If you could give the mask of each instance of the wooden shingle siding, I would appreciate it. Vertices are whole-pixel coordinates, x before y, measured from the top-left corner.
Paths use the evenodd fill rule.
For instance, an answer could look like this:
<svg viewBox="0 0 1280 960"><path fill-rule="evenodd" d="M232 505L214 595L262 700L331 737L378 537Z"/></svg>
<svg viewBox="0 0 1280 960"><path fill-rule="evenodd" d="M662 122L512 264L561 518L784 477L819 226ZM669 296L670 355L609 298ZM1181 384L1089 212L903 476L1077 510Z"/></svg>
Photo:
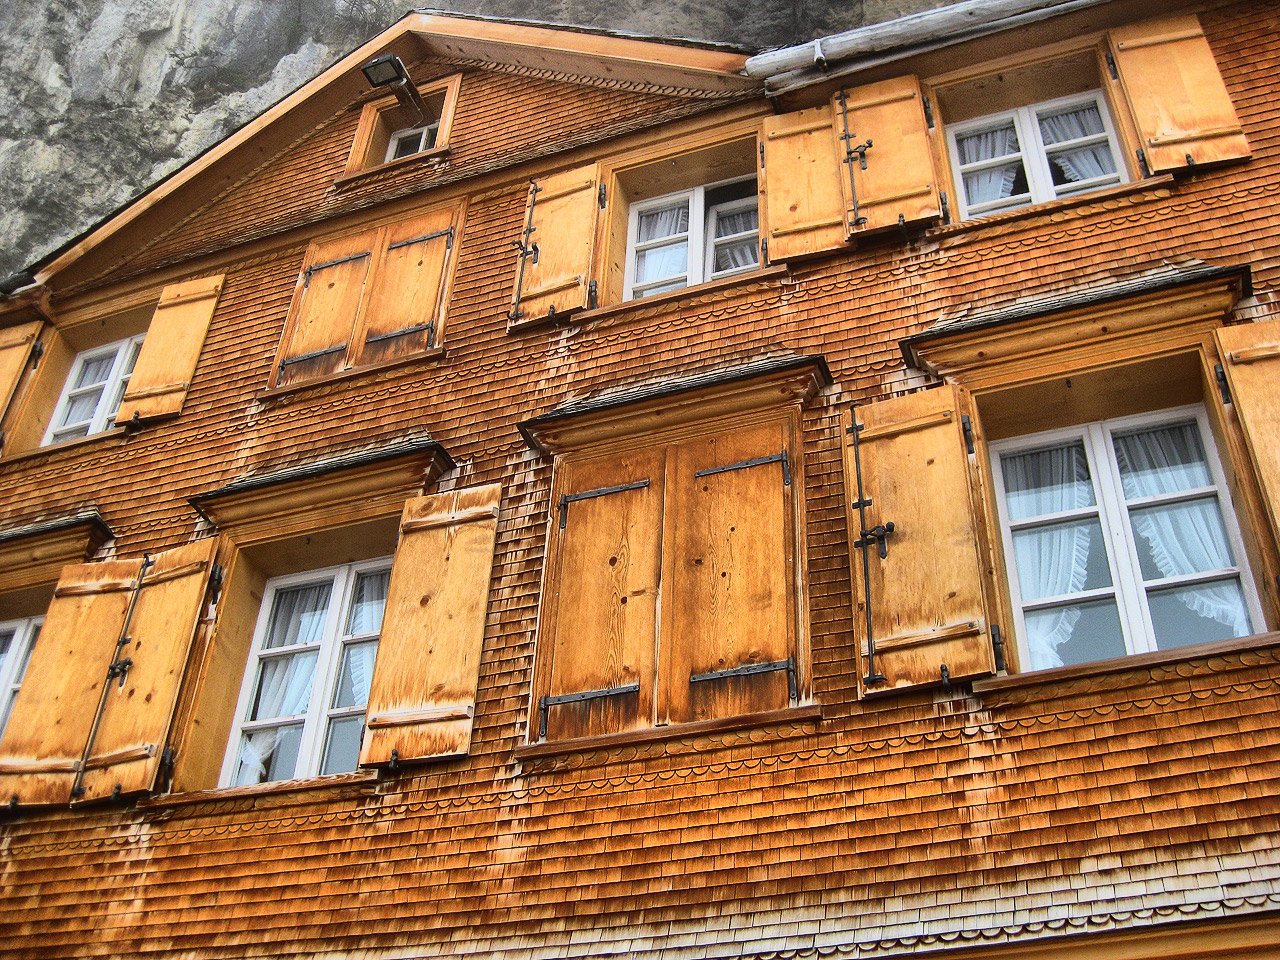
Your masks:
<svg viewBox="0 0 1280 960"><path fill-rule="evenodd" d="M444 355L270 393L269 379L308 239L225 266L225 280L180 417L136 432L0 461L0 530L96 506L117 535L113 555L130 561L208 532L187 500L243 476L428 432L458 461L457 488L502 484L469 754L383 780L339 778L311 789L234 797L207 795L0 818L0 958L501 957L541 960L580 953L680 960L707 957L882 957L1019 942L1263 914L1280 906L1280 639L1181 662L980 693L932 688L861 700L848 529L852 482L845 463L847 405L880 401L903 387L900 339L940 320L1015 302L1029 293L1103 283L1166 260L1251 265L1255 297L1240 308L1240 319L1279 318L1280 244L1280 14L1271 3L1222 1L1200 17L1253 153L1251 161L933 231L914 243L891 239L707 292L591 312L570 324L509 333L506 326L528 185L512 182L472 196L457 244ZM512 751L530 739L531 693L552 488L551 462L528 448L514 424L591 392L784 354L825 356L836 382L800 416L811 691L823 718L517 762ZM331 193L357 113L341 114L143 252L122 275L371 201L375 191L426 187L426 167ZM453 136L457 169L566 138L688 107L669 99L468 71Z"/></svg>

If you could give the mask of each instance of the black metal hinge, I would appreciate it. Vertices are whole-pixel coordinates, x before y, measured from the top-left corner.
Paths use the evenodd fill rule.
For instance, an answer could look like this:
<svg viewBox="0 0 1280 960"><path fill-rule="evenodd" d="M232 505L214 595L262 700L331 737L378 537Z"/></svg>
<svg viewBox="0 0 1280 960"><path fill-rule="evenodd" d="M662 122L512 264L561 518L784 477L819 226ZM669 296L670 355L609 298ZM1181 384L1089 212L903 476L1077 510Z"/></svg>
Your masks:
<svg viewBox="0 0 1280 960"><path fill-rule="evenodd" d="M594 279L588 282L587 301L587 309L593 309L598 306L598 282Z"/></svg>
<svg viewBox="0 0 1280 960"><path fill-rule="evenodd" d="M998 672L1005 672L1007 669L1007 664L1004 643L1001 630L998 625L992 625L990 631L995 667Z"/></svg>
<svg viewBox="0 0 1280 960"><path fill-rule="evenodd" d="M115 679L119 679L119 685L123 687L128 673L133 665L133 660L127 657L113 662L108 666L107 677L108 681ZM131 642L131 638L126 638L126 642Z"/></svg>
<svg viewBox="0 0 1280 960"><path fill-rule="evenodd" d="M370 252L366 251L338 258L309 266L304 272L304 288L308 287L313 274L321 270L370 257Z"/></svg>
<svg viewBox="0 0 1280 960"><path fill-rule="evenodd" d="M787 674L789 699L792 704L798 702L798 686L794 658L778 661L749 663L734 667L694 674L690 675L690 684L780 671L785 670Z"/></svg>
<svg viewBox="0 0 1280 960"><path fill-rule="evenodd" d="M601 183L598 188L598 202L599 208L604 209L607 204L607 184Z"/></svg>
<svg viewBox="0 0 1280 960"><path fill-rule="evenodd" d="M211 568L209 586L209 593L210 603L215 606L218 604L223 589L225 576L224 569L221 564L215 562Z"/></svg>
<svg viewBox="0 0 1280 960"><path fill-rule="evenodd" d="M563 530L567 526L568 508L571 503L634 490L650 487L650 479L643 480L604 488L599 488L578 493L562 495L559 505L559 527Z"/></svg>
<svg viewBox="0 0 1280 960"><path fill-rule="evenodd" d="M625 695L639 692L640 687L639 682L607 688L583 691L553 696L544 696L539 699L539 721L538 740L545 740L547 733L549 709L553 706Z"/></svg>
<svg viewBox="0 0 1280 960"><path fill-rule="evenodd" d="M942 218L944 224L950 224L952 221L949 204L949 199L946 191L940 191L939 193Z"/></svg>
<svg viewBox="0 0 1280 960"><path fill-rule="evenodd" d="M922 98L922 104L927 127L934 130L935 126L934 114L931 99L927 96Z"/></svg>
<svg viewBox="0 0 1280 960"><path fill-rule="evenodd" d="M428 331L428 344L434 336L434 322L428 322L384 333L367 336L365 340L366 345L398 338L421 332Z"/></svg>
<svg viewBox="0 0 1280 960"><path fill-rule="evenodd" d="M1141 174L1144 178L1152 175L1144 150L1140 148L1135 151Z"/></svg>
<svg viewBox="0 0 1280 960"><path fill-rule="evenodd" d="M1115 81L1119 81L1119 74L1116 62L1112 52L1109 50L1105 52L1105 61L1111 80Z"/></svg>
<svg viewBox="0 0 1280 960"><path fill-rule="evenodd" d="M346 343L336 346L306 353L295 357L286 358L279 363L279 372L283 372L284 368L288 365L295 364L319 358L327 355L341 352L345 353L347 347Z"/></svg>
<svg viewBox="0 0 1280 960"><path fill-rule="evenodd" d="M1232 404L1232 396L1229 383L1223 365L1220 363L1214 365L1214 372L1215 378L1220 394L1223 405Z"/></svg>
<svg viewBox="0 0 1280 960"><path fill-rule="evenodd" d="M965 442L967 453L972 456L975 452L974 432L971 418L967 415L962 415L961 420L962 430Z"/></svg>
<svg viewBox="0 0 1280 960"><path fill-rule="evenodd" d="M889 536L895 532L895 523L891 521L884 524L880 524L868 530L862 530L860 538L853 542L853 546L860 548L867 548L877 545L879 558L887 560L888 548L887 542Z"/></svg>
<svg viewBox="0 0 1280 960"><path fill-rule="evenodd" d="M32 347L30 358L30 362L33 367L36 366L43 357L45 352L45 344L41 341L37 340Z"/></svg>
<svg viewBox="0 0 1280 960"><path fill-rule="evenodd" d="M784 485L791 486L791 474L787 454L784 450L778 454L746 460L726 465L703 469L695 472L694 477L698 478L779 462L782 466L782 472Z"/></svg>
<svg viewBox="0 0 1280 960"><path fill-rule="evenodd" d="M443 237L446 238L446 248L451 249L453 240L453 228L451 225L449 228L395 242L388 246L387 250L394 250L426 242Z"/></svg>
<svg viewBox="0 0 1280 960"><path fill-rule="evenodd" d="M762 172L766 169L765 150L765 145L763 141L761 141L758 148L760 169Z"/></svg>

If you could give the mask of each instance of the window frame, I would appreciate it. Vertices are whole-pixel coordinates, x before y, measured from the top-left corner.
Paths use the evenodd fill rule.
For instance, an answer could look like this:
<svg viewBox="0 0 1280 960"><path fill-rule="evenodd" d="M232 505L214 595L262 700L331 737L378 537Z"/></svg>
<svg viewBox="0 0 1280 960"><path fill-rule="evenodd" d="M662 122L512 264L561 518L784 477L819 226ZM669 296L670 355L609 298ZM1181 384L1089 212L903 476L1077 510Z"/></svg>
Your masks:
<svg viewBox="0 0 1280 960"><path fill-rule="evenodd" d="M623 296L623 302L639 300L759 269L764 265L759 218L760 204L759 179L757 172L711 182L631 203L628 208ZM682 198L687 200L689 211L688 230L684 232L687 254L684 272L642 282L636 280L638 254L646 250L661 247L679 234L641 242L638 238L639 218L644 213L673 206ZM756 249L757 255L755 264L718 272L714 271L715 240L713 221L720 214L750 207L757 210ZM706 204L707 191L748 182L756 184L752 195L711 205ZM672 281L683 276L685 282L678 286L668 286Z"/></svg>
<svg viewBox="0 0 1280 960"><path fill-rule="evenodd" d="M1024 673L1053 668L1034 666L1025 621L1028 605L1044 609L1111 596L1116 604L1125 656L1176 650L1180 647L1158 648L1147 596L1152 591L1188 584L1236 581L1240 586L1249 622L1248 636L1264 628L1264 617L1222 460L1203 403L1078 424L990 442L986 450L1004 559L1003 572L1015 626L1020 664ZM1202 445L1212 485L1143 500L1138 506L1214 499L1222 518L1224 534L1235 560L1234 566L1173 579L1144 580L1129 516L1130 506L1125 497L1112 445L1113 437L1141 429L1194 423ZM1077 439L1083 444L1096 502L1092 507L1070 512L1072 516L1048 515L1016 523L1030 529L1087 512L1098 519L1112 585L1061 597L1024 601L1016 567L1013 534L1007 503L1002 455L1056 446Z"/></svg>
<svg viewBox="0 0 1280 960"><path fill-rule="evenodd" d="M1022 105L1018 107L946 125L946 148L961 221L978 219L1057 200L1072 198L1129 182L1130 178L1120 139L1107 97L1101 87L1084 92ZM1059 145L1045 146L1038 118L1046 112L1081 106L1090 103L1096 107L1104 128L1103 132L1084 139L1104 138L1110 148L1116 174L1061 188L1054 186L1049 156ZM1014 203L1010 197L975 204L969 202L964 182L965 169L960 160L957 139L959 135L1003 127L1005 121L1012 121L1019 145L1018 153L1007 156L1020 158L1028 181L1026 200ZM970 168L981 162L999 166L996 161L975 161Z"/></svg>
<svg viewBox="0 0 1280 960"><path fill-rule="evenodd" d="M0 739L2 739L20 688L24 679L30 659L45 619L43 615L0 622L0 634L12 628L14 632L5 655L0 661Z"/></svg>
<svg viewBox="0 0 1280 960"><path fill-rule="evenodd" d="M142 333L78 352L74 358L40 445L45 446L94 436L110 429L122 402L146 334ZM91 387L73 387L74 383L87 364L112 354L112 364L106 380L98 381L102 391L89 419L71 423L58 423L68 411L75 394L84 392ZM82 425L86 427L86 432L72 436L57 436ZM115 398L108 404L103 402L109 397Z"/></svg>
<svg viewBox="0 0 1280 960"><path fill-rule="evenodd" d="M428 124L405 128L394 131L390 134L384 163L390 163L399 160L405 159L435 148L440 122L439 120ZM396 152L401 141L416 133L418 139L418 148L408 153L397 156Z"/></svg>
<svg viewBox="0 0 1280 960"><path fill-rule="evenodd" d="M354 708L334 708L332 702L342 663L342 652L348 644L381 640L381 623L376 634L347 635L345 624L350 612L355 583L361 574L391 572L393 556L384 557L304 571L271 578L266 581L253 632L219 781L219 787L259 786L340 774L321 774L327 744L329 723L334 717L356 715ZM276 597L283 590L327 581L333 584L321 637L316 643L282 648L296 655L313 648L317 653L311 680L311 696L305 713L262 720L247 720L255 696L263 660L282 655L279 650L269 652L264 648ZM303 728L292 775L282 780L270 779L248 784L237 784L239 756L245 733L284 725L301 722Z"/></svg>
<svg viewBox="0 0 1280 960"><path fill-rule="evenodd" d="M418 85L417 90L424 102L439 101L438 117L432 122L416 126L389 128L389 115L405 108L394 95L382 96L363 104L344 171L336 180L337 187L363 182L362 177L402 164L410 164L422 159L442 156L449 151L453 122L456 112L462 77L461 72ZM437 128L431 144L403 157L394 158L392 152L396 137L416 129L425 129L433 126ZM381 144L384 136L387 145Z"/></svg>

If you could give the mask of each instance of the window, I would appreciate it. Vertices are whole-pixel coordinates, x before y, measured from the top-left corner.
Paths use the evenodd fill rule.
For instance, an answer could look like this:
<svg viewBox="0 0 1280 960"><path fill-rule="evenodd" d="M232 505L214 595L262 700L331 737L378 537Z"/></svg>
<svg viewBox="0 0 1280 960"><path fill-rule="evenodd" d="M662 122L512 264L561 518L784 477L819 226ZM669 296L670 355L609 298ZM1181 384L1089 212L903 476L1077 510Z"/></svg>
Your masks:
<svg viewBox="0 0 1280 960"><path fill-rule="evenodd" d="M1239 533L1202 409L1097 422L991 446L1009 577L1024 661L1033 670L1249 635L1262 619L1247 574Z"/></svg>
<svg viewBox="0 0 1280 960"><path fill-rule="evenodd" d="M438 121L428 125L415 127L397 131L391 134L386 157L386 163L429 150L434 147L439 126Z"/></svg>
<svg viewBox="0 0 1280 960"><path fill-rule="evenodd" d="M421 112L413 106L403 104L393 96L383 97L366 104L362 111L343 179L354 178L365 172L381 169L384 165L400 161L412 162L412 158L439 157L447 151L462 75L455 75L420 85L418 89L425 111Z"/></svg>
<svg viewBox="0 0 1280 960"><path fill-rule="evenodd" d="M354 771L365 726L365 715L390 575L390 560L328 569L269 581L238 711L239 722L225 766L224 779L228 785L242 785Z"/></svg>
<svg viewBox="0 0 1280 960"><path fill-rule="evenodd" d="M82 437L107 430L111 426L123 398L143 341L143 336L139 335L78 354L44 440L46 444Z"/></svg>
<svg viewBox="0 0 1280 960"><path fill-rule="evenodd" d="M0 623L0 737L2 737L27 668L31 653L39 634L44 618L30 618Z"/></svg>
<svg viewBox="0 0 1280 960"><path fill-rule="evenodd" d="M982 117L947 129L963 217L975 217L1071 195L1125 181L1125 173L1116 161L1120 154L1115 132L1101 92L1065 98Z"/></svg>
<svg viewBox="0 0 1280 960"><path fill-rule="evenodd" d="M273 382L277 387L364 366L393 361L421 353L437 345L447 300L456 226L462 212L458 207L433 209L404 221L314 243L308 250L283 333Z"/></svg>
<svg viewBox="0 0 1280 960"><path fill-rule="evenodd" d="M750 177L708 186L700 186L632 205L629 216L626 299L641 298L757 268L760 263L758 201L756 178Z"/></svg>

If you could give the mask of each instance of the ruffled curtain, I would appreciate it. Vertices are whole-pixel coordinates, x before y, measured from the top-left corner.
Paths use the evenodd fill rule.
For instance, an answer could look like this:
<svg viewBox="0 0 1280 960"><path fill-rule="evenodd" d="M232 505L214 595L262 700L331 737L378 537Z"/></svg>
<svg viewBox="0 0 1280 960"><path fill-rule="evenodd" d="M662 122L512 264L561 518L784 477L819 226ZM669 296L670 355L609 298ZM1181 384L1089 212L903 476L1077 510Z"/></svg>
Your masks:
<svg viewBox="0 0 1280 960"><path fill-rule="evenodd" d="M1109 144L1105 142L1049 153L1049 161L1064 180L1054 177L1056 183L1075 183L1107 176L1117 172ZM1046 146L1082 138L1104 134L1105 130L1096 106L1090 104L1076 109L1039 118L1040 130Z"/></svg>
<svg viewBox="0 0 1280 960"><path fill-rule="evenodd" d="M1169 505L1135 509L1130 514L1135 533L1145 544L1151 558L1161 577L1181 576L1227 568L1234 564L1216 498L1208 498ZM1205 487L1212 483L1196 425L1183 424L1115 437L1113 442L1127 501ZM1235 581L1178 588L1177 599L1198 615L1228 626L1235 636L1245 636L1249 630L1248 617Z"/></svg>
<svg viewBox="0 0 1280 960"><path fill-rule="evenodd" d="M718 274L757 266L759 262L758 241L756 237L758 230L758 209L752 208L730 213L717 214L715 226L715 238L719 238L748 233L753 235L736 241L715 244L713 271Z"/></svg>
<svg viewBox="0 0 1280 960"><path fill-rule="evenodd" d="M956 138L957 150L961 166L1018 154L1019 146L1014 126L1010 125L998 129L961 135ZM1008 165L967 172L963 174L968 204L975 205L1012 196L1014 184L1021 165L1018 160Z"/></svg>
<svg viewBox="0 0 1280 960"><path fill-rule="evenodd" d="M1027 518L1087 507L1095 503L1087 464L1082 447L1074 445L1005 456L1002 461L1006 490L1016 497L1017 513ZM1050 597L1079 592L1087 581L1090 543L1090 527L1080 523L1062 523L1022 532L1015 539L1015 562L1022 594L1026 598ZM1035 670L1064 665L1058 649L1070 639L1082 612L1077 606L1040 611L1026 618L1029 649Z"/></svg>

